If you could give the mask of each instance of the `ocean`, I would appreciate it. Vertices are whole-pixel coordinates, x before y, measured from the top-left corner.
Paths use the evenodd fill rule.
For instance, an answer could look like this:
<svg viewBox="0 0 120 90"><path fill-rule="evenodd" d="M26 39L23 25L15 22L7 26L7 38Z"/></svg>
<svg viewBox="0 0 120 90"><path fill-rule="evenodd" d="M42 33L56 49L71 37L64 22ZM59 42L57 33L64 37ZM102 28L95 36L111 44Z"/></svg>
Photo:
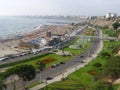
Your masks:
<svg viewBox="0 0 120 90"><path fill-rule="evenodd" d="M69 19L63 20L65 19L47 18L41 18L27 17L0 17L0 36L1 38L5 38L5 37L18 34L32 31L36 29L37 28L38 28L43 25L49 25L56 24L60 25L69 24L73 22L77 22L73 20L67 20Z"/></svg>

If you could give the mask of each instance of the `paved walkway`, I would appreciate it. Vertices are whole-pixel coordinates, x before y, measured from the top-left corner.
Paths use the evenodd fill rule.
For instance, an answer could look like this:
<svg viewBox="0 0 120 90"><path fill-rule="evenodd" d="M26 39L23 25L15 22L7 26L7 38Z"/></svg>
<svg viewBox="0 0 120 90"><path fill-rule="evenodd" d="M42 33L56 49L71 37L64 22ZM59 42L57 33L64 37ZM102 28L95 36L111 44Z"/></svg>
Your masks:
<svg viewBox="0 0 120 90"><path fill-rule="evenodd" d="M98 46L98 47L94 53L94 54L91 55L91 57L87 57L84 59L84 63L79 63L76 65L73 66L75 67L71 67L65 70L65 72L59 75L58 75L51 80L43 81L45 82L41 84L29 89L30 90L38 90L46 86L47 85L48 85L54 82L60 81L62 77L63 78L64 77L65 78L70 74L76 71L76 70L81 68L88 64L90 61L97 57L98 53L102 50L103 46L103 41L101 40Z"/></svg>

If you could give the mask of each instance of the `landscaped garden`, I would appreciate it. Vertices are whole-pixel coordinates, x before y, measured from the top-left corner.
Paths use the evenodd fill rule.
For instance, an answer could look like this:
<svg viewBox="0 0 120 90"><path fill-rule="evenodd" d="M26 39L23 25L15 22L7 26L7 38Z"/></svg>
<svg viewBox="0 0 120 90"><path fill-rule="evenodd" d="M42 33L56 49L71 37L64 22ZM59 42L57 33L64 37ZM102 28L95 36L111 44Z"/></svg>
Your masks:
<svg viewBox="0 0 120 90"><path fill-rule="evenodd" d="M0 67L4 67L13 66L19 65L24 63L25 64L30 64L33 65L37 70L37 66L36 63L35 65L36 61L41 61L47 58L55 58L56 60L52 62L46 64L46 68L49 67L54 64L57 63L61 62L61 61L65 62L72 59L73 57L74 56L78 55L84 52L92 43L92 41L88 43L87 44L88 40L89 39L79 39L77 38L71 42L67 43L64 48L64 51L70 52L73 56L68 56L70 55L66 56L62 55L61 57L61 55L57 55L53 53L44 54L39 56L37 56L32 58L21 61L15 62L14 64L14 62L10 64L0 65ZM77 44L84 46L84 49L83 47L79 49L72 49L68 47L71 45L79 45Z"/></svg>
<svg viewBox="0 0 120 90"><path fill-rule="evenodd" d="M3 65L1 65L1 67L12 66L12 67L24 64L31 65L33 65L37 70L38 68L38 64L35 62L42 61L46 64L45 67L46 68L47 68L54 64L58 63L62 61L63 62L65 62L72 59L74 57L72 56L63 56L57 55L53 53L47 53L49 54L44 54L39 56L24 60L25 61L21 61L9 64ZM68 45L64 47L64 50L71 52L74 56L78 55L84 52L92 43L92 42L87 43L84 48L82 48L79 50L80 49L76 50L69 48L69 45L71 44L73 44L76 43L73 41L72 43L70 42L70 44L69 44L66 44ZM0 79L2 80L2 73ZM79 42L78 40L76 41L78 43Z"/></svg>
<svg viewBox="0 0 120 90"><path fill-rule="evenodd" d="M88 42L89 41L91 40L87 38L81 38L79 39L73 44L69 46L69 48L74 49L79 49L84 48L84 47Z"/></svg>
<svg viewBox="0 0 120 90"><path fill-rule="evenodd" d="M113 85L107 82L105 82L106 78L104 78L103 72L104 68L108 62L111 62L108 60L113 60L111 59L116 53L114 49L116 48L110 48L109 45L113 46L114 47L118 46L120 42L116 41L113 41L112 43L108 41L105 41L104 46L104 50L99 54L97 58L90 62L89 64L73 73L74 74L70 74L66 79L66 80L58 82L52 84L47 86L47 90L54 90L52 89L57 90L117 90L116 88L120 85Z"/></svg>
<svg viewBox="0 0 120 90"><path fill-rule="evenodd" d="M89 64L73 73L68 76L64 81L56 82L50 85L47 85L46 88L48 90L120 90L120 83L118 84L113 84L113 81L119 78L120 78L120 59L119 59L120 57L115 56L119 47L120 41L105 41L103 51L100 52L102 53L99 53L98 57L89 63ZM103 32L104 34L108 34L110 36L115 36L115 31L107 30L104 29ZM112 79L112 82L109 82L109 80L111 81ZM43 88L44 89L39 89L41 90L45 89Z"/></svg>

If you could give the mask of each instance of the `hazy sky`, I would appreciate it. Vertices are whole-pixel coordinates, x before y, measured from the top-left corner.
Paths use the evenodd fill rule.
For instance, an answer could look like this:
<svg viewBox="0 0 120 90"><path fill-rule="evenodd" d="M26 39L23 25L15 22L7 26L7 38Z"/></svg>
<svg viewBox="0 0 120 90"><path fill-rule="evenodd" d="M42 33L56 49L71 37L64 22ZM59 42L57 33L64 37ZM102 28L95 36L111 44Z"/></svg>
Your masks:
<svg viewBox="0 0 120 90"><path fill-rule="evenodd" d="M89 16L94 15L104 15L108 12L114 12L120 14L120 0L0 0L0 15L85 15Z"/></svg>

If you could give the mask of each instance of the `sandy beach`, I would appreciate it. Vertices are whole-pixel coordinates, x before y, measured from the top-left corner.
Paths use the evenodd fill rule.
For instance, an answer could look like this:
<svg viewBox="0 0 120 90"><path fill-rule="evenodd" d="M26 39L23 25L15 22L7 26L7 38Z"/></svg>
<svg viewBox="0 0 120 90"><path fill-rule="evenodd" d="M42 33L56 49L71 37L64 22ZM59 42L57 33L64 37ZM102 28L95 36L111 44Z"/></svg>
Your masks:
<svg viewBox="0 0 120 90"><path fill-rule="evenodd" d="M66 25L60 26L62 25L45 25L43 26L42 26L39 28L31 32L27 33L27 32L21 35L22 37L23 38L18 38L19 35L15 35L11 37L13 38L3 39L1 39L0 42L0 57L6 56L7 55L16 54L28 51L29 50L22 49L18 47L18 45L21 41L26 42L30 42L28 41L33 40L43 37L45 38L46 36L46 32L51 32L53 34L63 34L67 32L68 31L73 28L71 25Z"/></svg>

